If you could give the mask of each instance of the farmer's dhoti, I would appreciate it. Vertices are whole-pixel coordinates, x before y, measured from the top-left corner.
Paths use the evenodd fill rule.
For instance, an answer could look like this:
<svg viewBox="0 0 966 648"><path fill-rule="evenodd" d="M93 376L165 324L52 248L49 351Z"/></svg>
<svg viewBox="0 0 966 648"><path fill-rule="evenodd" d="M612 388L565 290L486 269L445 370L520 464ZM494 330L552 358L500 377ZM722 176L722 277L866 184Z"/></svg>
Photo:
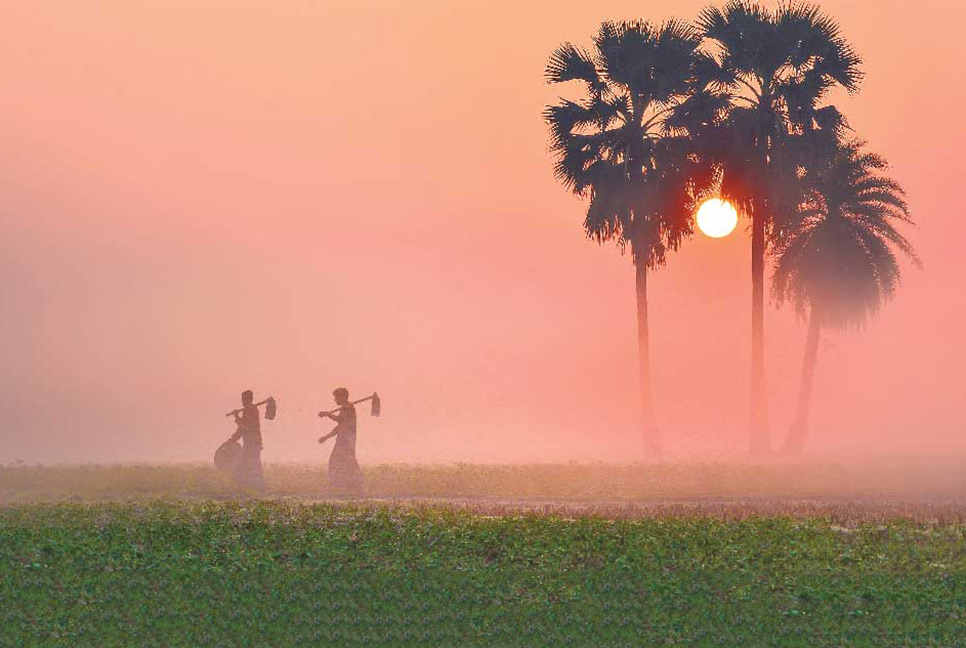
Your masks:
<svg viewBox="0 0 966 648"><path fill-rule="evenodd" d="M355 491L361 490L363 482L362 473L355 456L348 444L341 444L337 442L328 462L328 476L330 484L333 488L340 490Z"/></svg>
<svg viewBox="0 0 966 648"><path fill-rule="evenodd" d="M238 484L261 490L265 489L265 484L260 457L261 449L260 445L250 444L244 444L242 454L233 474L233 478Z"/></svg>

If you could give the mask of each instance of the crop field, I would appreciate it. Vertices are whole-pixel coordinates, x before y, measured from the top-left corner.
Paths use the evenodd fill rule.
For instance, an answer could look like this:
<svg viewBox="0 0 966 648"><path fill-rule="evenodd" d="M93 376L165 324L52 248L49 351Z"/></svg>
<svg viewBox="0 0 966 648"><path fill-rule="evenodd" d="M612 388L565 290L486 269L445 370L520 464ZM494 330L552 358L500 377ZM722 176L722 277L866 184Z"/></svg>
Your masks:
<svg viewBox="0 0 966 648"><path fill-rule="evenodd" d="M257 497L237 491L207 468L185 466L5 467L0 471L0 646L568 646L966 646L966 508L958 476L933 474L917 498L909 494L916 475L821 466L796 469L740 466L656 467L378 467L368 469L365 497L348 502L325 491L314 468L277 466L269 469L270 492Z"/></svg>

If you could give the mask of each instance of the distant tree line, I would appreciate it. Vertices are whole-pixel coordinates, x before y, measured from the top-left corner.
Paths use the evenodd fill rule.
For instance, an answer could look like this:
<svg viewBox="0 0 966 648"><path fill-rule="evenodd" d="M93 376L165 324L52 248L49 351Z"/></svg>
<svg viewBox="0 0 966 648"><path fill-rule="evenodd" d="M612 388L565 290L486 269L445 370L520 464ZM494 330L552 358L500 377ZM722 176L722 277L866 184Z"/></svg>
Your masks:
<svg viewBox="0 0 966 648"><path fill-rule="evenodd" d="M643 438L650 454L659 456L661 445L651 386L647 291L648 271L659 268L693 231L693 212L704 199L721 196L750 218L752 290L749 450L756 457L771 452L765 405L764 334L765 270L770 260L772 269L771 293L779 304L791 304L809 322L797 410L783 446L791 454L800 454L807 434L810 398L821 330L861 324L894 294L900 280L899 255L920 262L898 226L913 225L902 187L885 174L886 160L864 150L841 111L827 100L835 87L855 94L863 77L861 60L832 18L810 4L789 3L772 10L753 2L735 0L722 7L705 8L693 24L675 19L656 26L644 21L602 22L589 50L566 42L552 53L545 74L551 84L578 82L583 90L575 99L562 98L545 110L557 180L588 203L583 228L598 243L614 241L629 251L635 264Z"/></svg>

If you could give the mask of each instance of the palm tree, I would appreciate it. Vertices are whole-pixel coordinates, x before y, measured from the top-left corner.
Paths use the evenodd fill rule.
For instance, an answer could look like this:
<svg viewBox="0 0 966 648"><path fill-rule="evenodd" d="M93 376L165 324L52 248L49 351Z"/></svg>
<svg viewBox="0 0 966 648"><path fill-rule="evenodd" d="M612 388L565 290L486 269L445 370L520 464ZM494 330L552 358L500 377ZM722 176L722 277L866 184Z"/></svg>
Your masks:
<svg viewBox="0 0 966 648"><path fill-rule="evenodd" d="M714 62L706 71L729 98L730 108L719 157L725 167L721 193L751 216L752 242L752 350L750 428L750 451L759 456L769 450L765 403L764 338L764 272L767 241L782 238L785 217L793 213L798 203L797 175L801 168L815 158L828 157L846 123L836 107L822 104L829 91L838 85L851 93L857 90L862 75L858 56L840 34L837 24L813 5L783 4L773 11L747 0L734 0L722 9L710 7L701 12L698 22L706 37L717 45Z"/></svg>
<svg viewBox="0 0 966 648"><path fill-rule="evenodd" d="M595 37L593 54L566 42L553 52L546 72L548 83L583 82L585 92L578 101L562 99L543 113L550 129L556 178L576 195L589 198L584 227L588 236L600 243L616 240L622 248L629 244L636 269L636 288L643 434L648 451L658 454L660 447L651 387L647 293L647 270L664 264L668 250L675 250L685 236L692 234L692 204L698 188L707 183L706 171L695 154L693 142L687 137L687 126L714 119L715 101L693 91L694 69L705 57L698 52L702 35L683 22L671 21L655 27L644 21L629 22L604 22Z"/></svg>
<svg viewBox="0 0 966 648"><path fill-rule="evenodd" d="M902 189L897 182L879 173L888 165L882 157L862 151L863 142L853 141L841 146L826 164L808 174L805 179L808 189L799 211L798 225L783 241L778 251L772 289L779 302L791 302L808 321L808 330L797 409L786 443L786 450L794 454L801 454L807 432L809 409L819 341L823 328L837 329L864 323L884 301L893 296L901 278L897 251L911 258L916 265L920 263L910 243L896 228L897 224L913 225Z"/></svg>

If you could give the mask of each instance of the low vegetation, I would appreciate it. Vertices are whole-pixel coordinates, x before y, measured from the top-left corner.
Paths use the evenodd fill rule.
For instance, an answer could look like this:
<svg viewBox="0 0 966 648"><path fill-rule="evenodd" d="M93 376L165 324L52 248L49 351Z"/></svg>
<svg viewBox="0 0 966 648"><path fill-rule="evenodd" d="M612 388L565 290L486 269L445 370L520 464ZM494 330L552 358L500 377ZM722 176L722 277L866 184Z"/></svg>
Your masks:
<svg viewBox="0 0 966 648"><path fill-rule="evenodd" d="M821 519L763 518L729 521L707 517L687 519L613 519L543 515L480 516L464 511L368 504L318 504L266 501L180 501L26 504L0 507L0 645L5 646L397 646L657 646L963 646L966 615L966 525L898 521L840 526Z"/></svg>
<svg viewBox="0 0 966 648"><path fill-rule="evenodd" d="M269 466L267 494L239 490L211 468L197 466L2 467L0 476L0 646L411 646L917 646L966 646L966 507L961 476L951 468L720 465L698 466L380 466L367 468L365 495L350 501L327 490L317 467Z"/></svg>

